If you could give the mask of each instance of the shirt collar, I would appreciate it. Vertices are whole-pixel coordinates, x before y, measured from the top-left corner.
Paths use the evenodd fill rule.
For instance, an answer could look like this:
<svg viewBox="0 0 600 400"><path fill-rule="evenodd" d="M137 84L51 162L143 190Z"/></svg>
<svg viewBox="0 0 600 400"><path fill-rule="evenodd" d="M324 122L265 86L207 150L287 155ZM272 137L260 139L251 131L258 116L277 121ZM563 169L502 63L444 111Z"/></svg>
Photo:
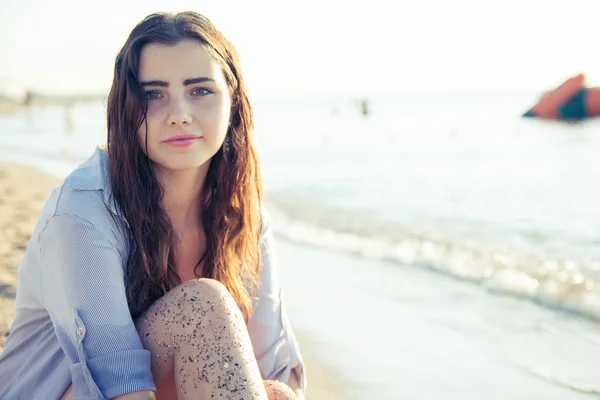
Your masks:
<svg viewBox="0 0 600 400"><path fill-rule="evenodd" d="M97 146L93 155L82 164L69 176L68 183L68 187L78 190L98 190L102 191L104 201L109 209L116 215L118 215L115 202L112 195L108 157L105 150Z"/></svg>

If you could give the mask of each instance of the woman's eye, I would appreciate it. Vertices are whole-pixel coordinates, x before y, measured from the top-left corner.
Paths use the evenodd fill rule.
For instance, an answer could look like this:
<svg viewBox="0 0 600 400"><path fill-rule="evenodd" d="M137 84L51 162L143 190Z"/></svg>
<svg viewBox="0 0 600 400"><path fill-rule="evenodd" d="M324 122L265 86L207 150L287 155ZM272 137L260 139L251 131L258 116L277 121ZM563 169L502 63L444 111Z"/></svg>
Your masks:
<svg viewBox="0 0 600 400"><path fill-rule="evenodd" d="M212 93L209 89L203 88L196 88L192 90L192 94L194 95L205 96L211 93Z"/></svg>
<svg viewBox="0 0 600 400"><path fill-rule="evenodd" d="M159 92L155 91L148 91L147 93L146 91L146 96L147 100L152 101L160 99L162 96Z"/></svg>

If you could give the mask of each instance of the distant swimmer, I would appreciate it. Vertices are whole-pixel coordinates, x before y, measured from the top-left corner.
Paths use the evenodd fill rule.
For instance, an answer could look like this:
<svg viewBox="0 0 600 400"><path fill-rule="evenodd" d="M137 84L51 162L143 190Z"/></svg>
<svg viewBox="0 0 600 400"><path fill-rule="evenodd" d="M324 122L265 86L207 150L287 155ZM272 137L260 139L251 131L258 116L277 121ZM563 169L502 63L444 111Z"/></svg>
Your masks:
<svg viewBox="0 0 600 400"><path fill-rule="evenodd" d="M367 100L362 100L361 103L361 111L362 115L366 117L369 116L370 112L369 104Z"/></svg>
<svg viewBox="0 0 600 400"><path fill-rule="evenodd" d="M32 92L29 90L27 90L24 97L23 104L26 107L30 107L32 103L33 97Z"/></svg>

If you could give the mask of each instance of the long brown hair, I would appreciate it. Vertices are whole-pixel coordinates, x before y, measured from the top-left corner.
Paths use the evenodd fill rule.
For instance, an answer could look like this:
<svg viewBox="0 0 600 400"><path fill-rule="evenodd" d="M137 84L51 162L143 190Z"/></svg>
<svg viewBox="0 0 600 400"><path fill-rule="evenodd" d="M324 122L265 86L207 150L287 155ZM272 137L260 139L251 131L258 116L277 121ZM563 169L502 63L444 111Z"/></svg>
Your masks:
<svg viewBox="0 0 600 400"><path fill-rule="evenodd" d="M134 318L140 315L156 300L181 282L174 266L175 233L162 204L163 190L156 177L149 159L142 150L137 134L146 117L147 101L137 79L142 48L149 43L174 44L187 39L198 40L220 66L225 76L231 95L230 123L227 134L230 145L226 152L221 148L212 158L203 189L202 220L207 239L207 250L197 266L203 261L203 277L218 280L228 289L248 321L252 313L251 291L258 285L260 258L259 238L262 224L261 213L262 183L258 159L253 136L253 115L242 77L238 57L234 48L206 17L194 12L185 12L177 14L159 13L149 15L134 28L116 59L113 83L108 97L107 110L108 137L107 144L111 183L115 202L124 218L130 239L127 266L127 294L131 313Z"/></svg>

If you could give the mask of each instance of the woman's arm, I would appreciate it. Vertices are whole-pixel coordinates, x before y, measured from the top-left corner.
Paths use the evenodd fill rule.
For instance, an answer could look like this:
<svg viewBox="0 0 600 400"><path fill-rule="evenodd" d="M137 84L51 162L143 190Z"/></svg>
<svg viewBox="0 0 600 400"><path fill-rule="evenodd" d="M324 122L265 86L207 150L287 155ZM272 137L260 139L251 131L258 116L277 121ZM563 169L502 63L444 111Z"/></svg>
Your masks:
<svg viewBox="0 0 600 400"><path fill-rule="evenodd" d="M87 396L113 398L136 391L155 390L150 365L150 354L142 345L129 312L125 288L123 266L124 255L118 244L118 238L110 232L110 227L96 216L94 224L81 217L67 214L53 216L38 236L40 261L42 265L42 286L43 302L51 317L60 344L64 352L74 358L70 366L73 394L75 398Z"/></svg>

